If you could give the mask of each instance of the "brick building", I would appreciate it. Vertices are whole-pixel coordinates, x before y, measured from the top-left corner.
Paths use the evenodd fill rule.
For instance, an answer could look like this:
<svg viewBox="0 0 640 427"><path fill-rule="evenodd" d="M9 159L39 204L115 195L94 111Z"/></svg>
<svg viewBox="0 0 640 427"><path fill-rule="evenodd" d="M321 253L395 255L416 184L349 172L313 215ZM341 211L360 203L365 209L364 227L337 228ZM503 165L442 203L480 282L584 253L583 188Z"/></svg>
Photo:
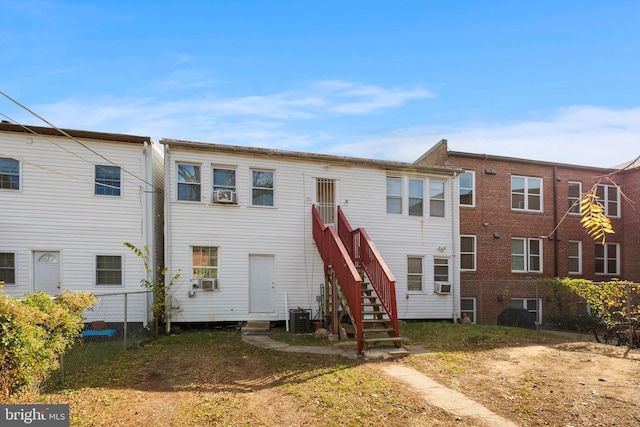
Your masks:
<svg viewBox="0 0 640 427"><path fill-rule="evenodd" d="M415 162L420 165L458 167L466 171L460 176L460 224L461 300L462 310L478 323L496 324L498 314L507 307L526 308L542 323L552 321L557 312L569 310L560 304L551 287L535 285L540 278L570 277L601 281L619 278L623 280L640 281L640 258L637 253L640 242L640 215L634 202L640 202L640 165L631 163L624 168L600 168L462 152L448 151L447 140L442 140ZM589 191L594 185L598 185L598 193L616 234L607 235L605 243L593 240L581 226L578 201L582 193ZM584 309L573 303L572 310Z"/></svg>

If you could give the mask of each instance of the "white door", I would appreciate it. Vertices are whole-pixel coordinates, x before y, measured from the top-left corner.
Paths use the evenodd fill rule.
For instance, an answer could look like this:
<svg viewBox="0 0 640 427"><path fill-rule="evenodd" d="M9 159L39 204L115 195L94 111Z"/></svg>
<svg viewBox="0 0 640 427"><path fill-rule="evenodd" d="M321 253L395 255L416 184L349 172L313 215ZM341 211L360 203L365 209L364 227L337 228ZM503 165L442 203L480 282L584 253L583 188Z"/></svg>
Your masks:
<svg viewBox="0 0 640 427"><path fill-rule="evenodd" d="M35 290L45 292L55 296L60 293L60 252L54 252L48 251L46 252L34 252L34 276Z"/></svg>
<svg viewBox="0 0 640 427"><path fill-rule="evenodd" d="M336 209L336 189L335 180L324 178L316 178L316 207L321 219L325 225L335 225Z"/></svg>
<svg viewBox="0 0 640 427"><path fill-rule="evenodd" d="M250 313L274 313L274 296L275 292L274 271L274 258L270 255L250 255L249 260L249 309Z"/></svg>

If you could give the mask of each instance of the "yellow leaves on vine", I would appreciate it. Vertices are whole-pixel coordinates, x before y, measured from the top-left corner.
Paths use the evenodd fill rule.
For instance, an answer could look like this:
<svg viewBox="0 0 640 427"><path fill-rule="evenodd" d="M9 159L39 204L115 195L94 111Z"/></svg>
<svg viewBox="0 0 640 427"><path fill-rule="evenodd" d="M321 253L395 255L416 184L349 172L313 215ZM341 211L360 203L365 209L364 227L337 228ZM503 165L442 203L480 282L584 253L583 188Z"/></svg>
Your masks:
<svg viewBox="0 0 640 427"><path fill-rule="evenodd" d="M606 216L604 207L600 201L598 196L590 192L589 192L582 195L580 212L582 217L581 222L583 227L594 240L601 240L604 245L607 234L614 234L610 219Z"/></svg>

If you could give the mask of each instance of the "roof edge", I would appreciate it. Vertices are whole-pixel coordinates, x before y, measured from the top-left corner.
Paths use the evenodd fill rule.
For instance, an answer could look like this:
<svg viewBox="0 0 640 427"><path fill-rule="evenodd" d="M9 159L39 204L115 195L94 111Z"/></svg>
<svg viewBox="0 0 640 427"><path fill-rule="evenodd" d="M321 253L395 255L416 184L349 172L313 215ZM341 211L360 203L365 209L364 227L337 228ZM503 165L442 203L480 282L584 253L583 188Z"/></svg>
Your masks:
<svg viewBox="0 0 640 427"><path fill-rule="evenodd" d="M61 137L68 137L65 133L75 138L99 140L138 143L153 142L152 138L148 136L140 136L124 134L111 133L90 131L60 128L64 133L60 132L57 128L25 125L10 123L3 120L0 124L0 132L8 132L23 133L33 135L41 135Z"/></svg>

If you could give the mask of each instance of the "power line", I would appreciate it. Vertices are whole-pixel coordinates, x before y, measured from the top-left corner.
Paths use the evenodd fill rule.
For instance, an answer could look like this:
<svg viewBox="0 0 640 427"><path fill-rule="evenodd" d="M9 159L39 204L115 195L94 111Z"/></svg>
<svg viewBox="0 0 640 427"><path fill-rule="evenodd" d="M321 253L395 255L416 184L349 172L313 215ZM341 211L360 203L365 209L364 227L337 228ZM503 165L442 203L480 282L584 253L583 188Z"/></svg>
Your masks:
<svg viewBox="0 0 640 427"><path fill-rule="evenodd" d="M109 159L105 156L85 144L62 129L56 126L18 101L8 95L0 90L0 94L21 108L28 112L65 136L83 147L97 156L103 159L112 165L119 167L127 174L144 183L150 186L159 193L161 193L162 189L147 181L124 168ZM42 138L42 136L36 132L30 129L26 126L8 118L5 114L1 115L5 117L32 133ZM54 143L55 145L76 156L82 159L82 157L67 150ZM43 138L51 142L51 141L43 137ZM84 160L88 162L85 158Z"/></svg>

